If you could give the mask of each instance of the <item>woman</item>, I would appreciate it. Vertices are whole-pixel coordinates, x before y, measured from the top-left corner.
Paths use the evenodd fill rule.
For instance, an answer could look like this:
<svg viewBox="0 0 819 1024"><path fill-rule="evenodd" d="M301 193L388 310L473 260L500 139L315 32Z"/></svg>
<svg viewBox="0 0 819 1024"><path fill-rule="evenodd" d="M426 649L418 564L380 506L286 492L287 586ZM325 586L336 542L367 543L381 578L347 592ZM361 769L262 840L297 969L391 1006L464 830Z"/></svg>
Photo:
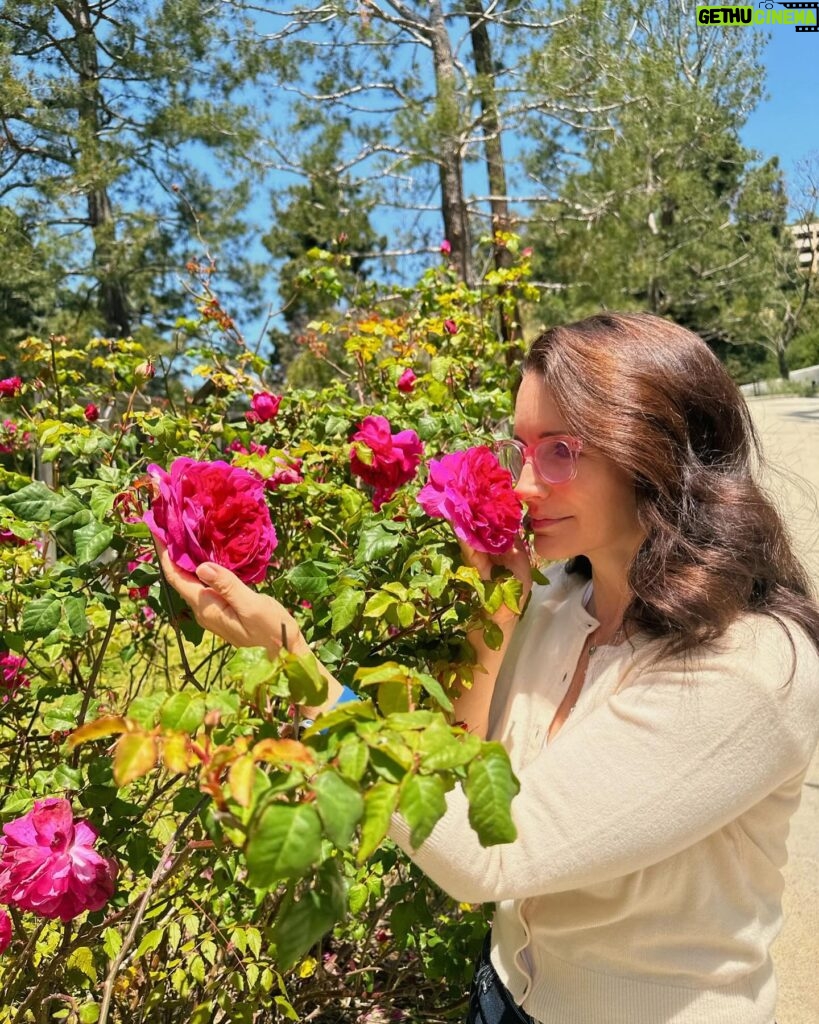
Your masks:
<svg viewBox="0 0 819 1024"><path fill-rule="evenodd" d="M544 332L529 351L516 403L515 440L503 453L526 507L535 552L552 563L549 586L532 586L528 560L519 548L502 559L466 552L486 575L496 560L509 567L532 593L524 617L498 614L505 641L497 653L475 640L483 671L455 709L472 730L505 743L522 789L511 807L519 835L514 843L483 849L468 824L466 799L457 788L449 794L447 813L420 849L412 850L406 825L397 818L391 834L425 872L457 900L497 903L492 932L473 986L469 1020L487 1024L532 1020L550 1024L773 1024L776 994L769 948L781 925L781 888L787 830L819 732L819 614L777 512L752 479L755 438L744 401L718 361L696 335L654 316L606 314ZM163 560L163 568L204 625L234 643L305 644L292 618L270 599L254 594L218 566L200 566L198 583ZM333 681L330 703L342 692Z"/></svg>

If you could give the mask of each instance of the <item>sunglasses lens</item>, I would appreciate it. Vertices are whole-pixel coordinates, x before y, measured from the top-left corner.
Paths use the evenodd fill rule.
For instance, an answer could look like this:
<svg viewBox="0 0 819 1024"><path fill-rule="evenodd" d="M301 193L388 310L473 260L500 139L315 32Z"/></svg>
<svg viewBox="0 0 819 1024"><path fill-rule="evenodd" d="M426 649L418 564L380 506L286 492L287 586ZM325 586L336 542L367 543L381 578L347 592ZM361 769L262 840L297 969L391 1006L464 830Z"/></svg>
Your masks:
<svg viewBox="0 0 819 1024"><path fill-rule="evenodd" d="M535 460L538 473L549 483L562 483L571 479L574 473L575 463L575 455L572 449L564 440L546 440L537 446L535 454Z"/></svg>
<svg viewBox="0 0 819 1024"><path fill-rule="evenodd" d="M500 443L497 447L496 452L499 464L510 472L513 482L517 482L522 472L524 461L522 453L516 445L512 443Z"/></svg>

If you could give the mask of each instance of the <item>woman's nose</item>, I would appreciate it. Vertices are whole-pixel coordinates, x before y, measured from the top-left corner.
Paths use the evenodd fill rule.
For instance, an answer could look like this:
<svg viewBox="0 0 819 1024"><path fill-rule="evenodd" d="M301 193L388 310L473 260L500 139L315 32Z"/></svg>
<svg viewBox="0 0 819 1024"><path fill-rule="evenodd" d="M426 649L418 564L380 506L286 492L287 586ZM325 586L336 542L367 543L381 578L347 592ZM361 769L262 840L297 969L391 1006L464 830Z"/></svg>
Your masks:
<svg viewBox="0 0 819 1024"><path fill-rule="evenodd" d="M519 478L513 488L514 492L523 503L528 503L535 498L543 496L548 487L535 472L530 459L526 459Z"/></svg>

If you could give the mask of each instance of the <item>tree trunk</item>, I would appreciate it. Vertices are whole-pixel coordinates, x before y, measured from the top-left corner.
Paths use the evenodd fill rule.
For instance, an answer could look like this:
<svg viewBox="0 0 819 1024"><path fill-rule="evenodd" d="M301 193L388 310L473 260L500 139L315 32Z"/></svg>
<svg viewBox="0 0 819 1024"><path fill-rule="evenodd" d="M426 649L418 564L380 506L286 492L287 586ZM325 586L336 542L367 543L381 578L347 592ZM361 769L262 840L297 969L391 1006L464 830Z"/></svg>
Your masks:
<svg viewBox="0 0 819 1024"><path fill-rule="evenodd" d="M789 380L789 370L786 358L786 351L784 346L780 344L777 348L776 352L779 376L784 380Z"/></svg>
<svg viewBox="0 0 819 1024"><path fill-rule="evenodd" d="M469 24L475 69L477 74L485 157L490 198L490 205L493 239L493 258L496 269L508 268L513 263L512 255L506 246L499 242L499 235L511 231L511 220L507 195L507 185L502 145L500 118L494 86L495 65L492 56L491 42L484 15L482 0L463 0ZM511 305L505 300L502 287L499 291L499 311L501 336L509 345L507 352L507 366L517 362L523 355L520 345L512 344L521 340L521 315L516 301Z"/></svg>
<svg viewBox="0 0 819 1024"><path fill-rule="evenodd" d="M92 180L86 193L88 220L94 240L94 271L99 287L99 304L108 334L124 337L131 333L131 320L127 289L123 277L117 267L116 226L110 197L104 182ZM92 15L86 0L74 0L73 4L63 3L57 5L74 30L78 62L77 70L81 88L82 98L78 106L78 116L88 148L83 154L86 165L99 169L98 174L104 174L104 163L100 155L95 152L100 133L103 127L103 106L99 86L99 70L96 40Z"/></svg>
<svg viewBox="0 0 819 1024"><path fill-rule="evenodd" d="M468 213L464 190L462 154L458 128L459 119L456 108L456 81L451 43L447 32L440 0L431 0L429 21L431 46L436 80L436 97L439 108L439 117L449 114L450 127L441 133L442 152L438 161L442 208L445 235L451 246L451 260L463 280L471 287L476 283Z"/></svg>

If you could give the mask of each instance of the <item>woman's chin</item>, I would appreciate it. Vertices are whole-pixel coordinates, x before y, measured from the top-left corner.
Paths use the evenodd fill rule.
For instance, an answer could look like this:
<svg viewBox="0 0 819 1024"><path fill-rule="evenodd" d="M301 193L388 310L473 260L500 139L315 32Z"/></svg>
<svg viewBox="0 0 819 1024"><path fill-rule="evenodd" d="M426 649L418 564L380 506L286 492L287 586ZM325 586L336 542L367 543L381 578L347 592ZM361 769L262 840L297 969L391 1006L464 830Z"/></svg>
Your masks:
<svg viewBox="0 0 819 1024"><path fill-rule="evenodd" d="M561 544L556 538L540 533L531 534L531 547L538 557L545 560L555 561L571 557L572 552L565 550L565 545Z"/></svg>

